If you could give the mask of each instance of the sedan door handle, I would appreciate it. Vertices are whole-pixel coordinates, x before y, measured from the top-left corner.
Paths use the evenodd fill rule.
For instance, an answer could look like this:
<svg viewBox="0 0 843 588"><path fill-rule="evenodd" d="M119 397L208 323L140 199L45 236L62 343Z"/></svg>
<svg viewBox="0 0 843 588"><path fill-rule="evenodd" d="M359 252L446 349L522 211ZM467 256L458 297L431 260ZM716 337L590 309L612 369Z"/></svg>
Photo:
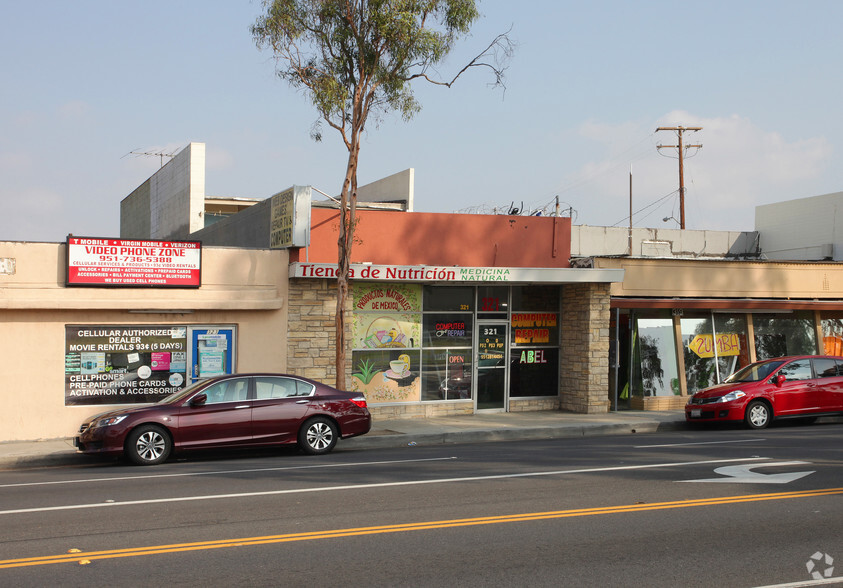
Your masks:
<svg viewBox="0 0 843 588"><path fill-rule="evenodd" d="M236 409L250 408L250 405L240 405L233 407Z"/></svg>
<svg viewBox="0 0 843 588"><path fill-rule="evenodd" d="M309 400L299 400L294 403L298 404L305 404L309 403Z"/></svg>

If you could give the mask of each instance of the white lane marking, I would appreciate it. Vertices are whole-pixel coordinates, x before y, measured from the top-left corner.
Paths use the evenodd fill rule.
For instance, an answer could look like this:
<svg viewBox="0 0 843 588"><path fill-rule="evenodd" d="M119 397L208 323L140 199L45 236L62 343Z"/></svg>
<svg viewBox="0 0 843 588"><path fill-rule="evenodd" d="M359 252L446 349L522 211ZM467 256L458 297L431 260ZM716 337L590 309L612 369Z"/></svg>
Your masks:
<svg viewBox="0 0 843 588"><path fill-rule="evenodd" d="M248 473L313 469L360 466L365 465L385 465L421 462L454 460L458 457L442 457L440 458L432 458L405 460L395 460L368 462L336 463L301 466L291 466L268 468L211 471L163 474L140 475L93 478L74 480L65 480L4 484L0 484L0 488L22 487L33 486L107 482L133 480L151 480L165 478L187 477L211 475L241 474Z"/></svg>
<svg viewBox="0 0 843 588"><path fill-rule="evenodd" d="M754 587L757 588L798 588L834 584L843 584L843 576L836 577L817 580L810 580L793 582L789 583L770 585Z"/></svg>
<svg viewBox="0 0 843 588"><path fill-rule="evenodd" d="M294 489L240 493L192 496L115 502L94 503L46 507L38 507L6 510L0 511L0 515L31 513L122 506L129 506L233 498L246 498L292 494L394 487L503 479L574 474L581 473L594 473L676 467L765 460L770 458L756 457L732 459L666 463L626 466L535 472L467 477L380 483Z"/></svg>
<svg viewBox="0 0 843 588"><path fill-rule="evenodd" d="M786 462L770 462L754 464L746 464L720 467L713 470L716 473L726 477L691 480L682 480L681 482L735 483L750 483L783 484L799 479L816 472L812 471L795 472L772 474L767 474L751 471L756 468L810 464L810 462L798 461L788 461Z"/></svg>
<svg viewBox="0 0 843 588"><path fill-rule="evenodd" d="M742 440L733 440L721 441L699 442L687 443L665 444L644 445L634 446L634 448L650 448L673 447L677 447L701 445L726 444L737 443L754 442L765 441L768 439L746 439Z"/></svg>

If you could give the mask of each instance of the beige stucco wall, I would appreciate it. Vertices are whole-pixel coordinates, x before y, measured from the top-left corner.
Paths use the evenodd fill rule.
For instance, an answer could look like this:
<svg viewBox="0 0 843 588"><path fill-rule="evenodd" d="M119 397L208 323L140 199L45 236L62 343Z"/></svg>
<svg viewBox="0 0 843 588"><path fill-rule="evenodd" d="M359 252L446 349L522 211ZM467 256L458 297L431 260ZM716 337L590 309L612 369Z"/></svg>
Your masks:
<svg viewBox="0 0 843 588"><path fill-rule="evenodd" d="M282 251L205 248L202 253L202 286L198 289L65 288L65 244L0 242L0 258L15 261L3 264L4 268L14 267L14 273L0 273L0 407L0 442L71 437L84 417L105 410L107 406L64 407L65 324L167 325L235 325L237 329L236 371L287 371L287 326L286 311L288 254Z"/></svg>
<svg viewBox="0 0 843 588"><path fill-rule="evenodd" d="M625 258L594 258L594 267L602 269L617 268L626 270L623 282L612 283L611 296L631 297L658 296L705 298L759 298L840 299L843 294L843 263L804 263L657 259Z"/></svg>

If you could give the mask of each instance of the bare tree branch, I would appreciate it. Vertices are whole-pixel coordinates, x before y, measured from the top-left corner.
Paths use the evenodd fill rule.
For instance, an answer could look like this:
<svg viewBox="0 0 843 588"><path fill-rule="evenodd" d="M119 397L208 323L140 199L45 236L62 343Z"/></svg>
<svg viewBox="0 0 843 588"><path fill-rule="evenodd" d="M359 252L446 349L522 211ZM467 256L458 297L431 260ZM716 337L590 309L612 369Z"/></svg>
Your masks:
<svg viewBox="0 0 843 588"><path fill-rule="evenodd" d="M517 44L509 36L512 26L508 31L497 35L485 50L476 56L458 72L451 80L446 82L432 78L424 71L408 76L407 81L421 78L433 84L442 86L451 87L463 73L472 68L480 67L490 69L495 77L494 88L499 86L505 89L504 75L508 67L508 63L514 53ZM493 64L481 60L487 57L492 57Z"/></svg>

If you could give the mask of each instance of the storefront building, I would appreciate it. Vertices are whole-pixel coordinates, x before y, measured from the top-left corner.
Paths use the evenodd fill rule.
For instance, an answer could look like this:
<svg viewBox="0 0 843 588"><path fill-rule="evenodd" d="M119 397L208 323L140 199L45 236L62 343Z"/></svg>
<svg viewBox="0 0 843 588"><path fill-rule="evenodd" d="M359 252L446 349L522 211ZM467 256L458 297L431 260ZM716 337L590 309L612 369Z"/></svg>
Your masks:
<svg viewBox="0 0 843 588"><path fill-rule="evenodd" d="M594 267L625 269L625 281L612 285L612 331L617 353L611 356L610 397L613 407L660 410L681 408L694 392L721 382L737 369L753 361L786 355L843 353L843 265L832 262L789 262L713 260L617 258L594 258Z"/></svg>
<svg viewBox="0 0 843 588"><path fill-rule="evenodd" d="M514 411L559 409L590 413L607 412L609 284L622 278L623 271L569 268L570 219L390 212L361 210L355 236L350 294L346 311L346 370L348 387L364 393L374 416L400 417L492 411ZM336 288L336 252L337 210L313 208L310 247L291 250L288 363L293 371L327 382L335 380L334 319Z"/></svg>
<svg viewBox="0 0 843 588"><path fill-rule="evenodd" d="M363 392L374 415L395 417L497 411L564 409L580 412L605 412L609 406L606 400L608 336L608 283L560 283L574 277L579 271L496 268L499 273L517 281L492 283L396 280L379 282L353 281L347 310L349 347L346 366L349 388ZM312 270L333 270L331 265L295 264L291 267L289 331L289 364L292 370L328 382L334 377L333 317L336 289L331 278L306 277ZM423 274L431 267L412 269L406 266L353 265L353 270L393 270L396 275ZM492 268L449 268L450 273L466 269L478 274Z"/></svg>
<svg viewBox="0 0 843 588"><path fill-rule="evenodd" d="M83 419L109 408L157 401L175 392L197 378L238 371L287 371L286 251L202 248L201 285L194 288L164 288L152 286L68 286L67 244L50 243L0 242L0 353L5 360L0 375L0 442L9 441L66 438L74 435Z"/></svg>

